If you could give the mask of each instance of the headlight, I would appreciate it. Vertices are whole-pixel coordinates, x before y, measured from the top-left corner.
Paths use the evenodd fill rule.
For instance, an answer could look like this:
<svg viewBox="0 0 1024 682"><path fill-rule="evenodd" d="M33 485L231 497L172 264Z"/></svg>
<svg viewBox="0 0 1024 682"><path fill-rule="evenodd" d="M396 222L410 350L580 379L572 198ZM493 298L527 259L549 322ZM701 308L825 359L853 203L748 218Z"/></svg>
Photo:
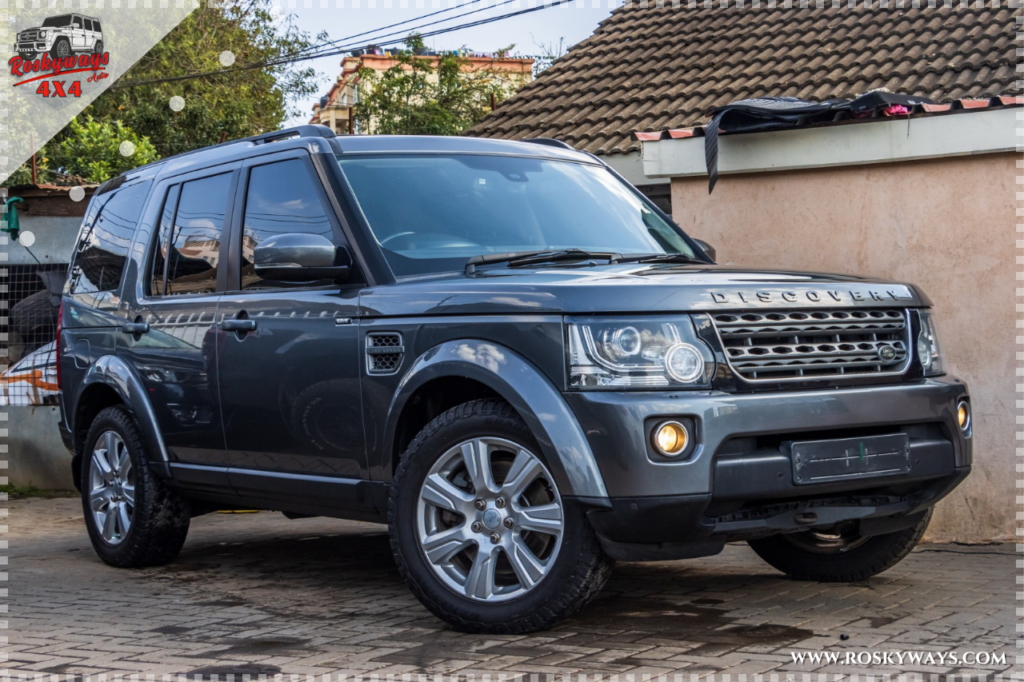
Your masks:
<svg viewBox="0 0 1024 682"><path fill-rule="evenodd" d="M710 350L696 335L692 322L687 315L656 318L577 318L568 321L569 386L578 389L625 389L694 388L709 387L714 370L714 360Z"/></svg>
<svg viewBox="0 0 1024 682"><path fill-rule="evenodd" d="M921 363L925 376L932 376L944 374L942 359L933 314L929 311L919 310L920 328L916 346L918 357Z"/></svg>

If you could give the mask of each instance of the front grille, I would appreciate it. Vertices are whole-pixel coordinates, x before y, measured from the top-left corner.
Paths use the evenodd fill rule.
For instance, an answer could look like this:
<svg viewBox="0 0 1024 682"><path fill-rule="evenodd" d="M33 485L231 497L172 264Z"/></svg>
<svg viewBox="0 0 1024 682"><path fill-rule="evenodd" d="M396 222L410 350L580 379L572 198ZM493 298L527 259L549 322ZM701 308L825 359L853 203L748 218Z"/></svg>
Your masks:
<svg viewBox="0 0 1024 682"><path fill-rule="evenodd" d="M382 333L377 332L366 335L367 372L371 374L383 375L396 373L400 367L404 353L404 348L401 335L395 332L388 332Z"/></svg>
<svg viewBox="0 0 1024 682"><path fill-rule="evenodd" d="M909 346L909 328L905 309L867 309L863 310L827 310L718 313L712 316L731 368L741 377L750 381L771 381L804 378L824 378L855 375L876 375L901 371L908 358Z"/></svg>

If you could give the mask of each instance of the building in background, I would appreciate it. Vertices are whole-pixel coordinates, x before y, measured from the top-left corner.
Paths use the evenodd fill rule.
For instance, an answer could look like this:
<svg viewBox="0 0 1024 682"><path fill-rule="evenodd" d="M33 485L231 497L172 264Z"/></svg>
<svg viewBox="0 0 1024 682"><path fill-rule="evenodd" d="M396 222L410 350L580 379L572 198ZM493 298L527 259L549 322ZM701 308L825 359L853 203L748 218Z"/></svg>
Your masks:
<svg viewBox="0 0 1024 682"><path fill-rule="evenodd" d="M366 67L380 74L399 64L392 51L376 50L379 52L346 57L341 61L342 71L328 92L314 105L311 123L325 125L337 134L372 133L372 130L360 130L355 115L361 91L365 95L365 88L373 86L360 77L359 71ZM504 57L474 53L463 55L466 71L504 78L517 89L533 81L534 60ZM428 60L435 71L439 58L436 53L428 52L416 58ZM429 78L436 83L436 73Z"/></svg>
<svg viewBox="0 0 1024 682"><path fill-rule="evenodd" d="M593 35L579 43L467 134L505 139L554 138L597 155L671 213L669 182L664 178L648 178L643 172L639 142L631 137L633 132L678 129L703 123L711 109L746 98L788 96L814 100L852 97L881 88L945 102L966 98L986 98L1016 93L1014 36L1021 9L993 6L915 7L901 1L886 8L789 8L735 4L726 8L674 3L627 3L602 22Z"/></svg>

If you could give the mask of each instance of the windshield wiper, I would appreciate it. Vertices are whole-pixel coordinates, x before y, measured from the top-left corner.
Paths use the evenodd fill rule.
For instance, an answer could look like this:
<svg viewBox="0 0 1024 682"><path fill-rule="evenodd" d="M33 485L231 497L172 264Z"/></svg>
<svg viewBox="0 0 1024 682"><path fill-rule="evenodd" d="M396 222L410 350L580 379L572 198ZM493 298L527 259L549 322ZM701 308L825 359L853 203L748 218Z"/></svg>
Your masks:
<svg viewBox="0 0 1024 682"><path fill-rule="evenodd" d="M661 254L635 254L621 255L614 258L610 261L612 264L625 263L688 263L708 265L706 261L680 253L663 253Z"/></svg>
<svg viewBox="0 0 1024 682"><path fill-rule="evenodd" d="M606 252L592 252L580 249L563 249L565 250L531 251L480 255L472 257L466 263L466 274L471 274L475 272L477 266L501 263L508 263L509 267L513 267L537 264L589 259L594 258L606 259L613 263L616 258L622 257L618 253Z"/></svg>

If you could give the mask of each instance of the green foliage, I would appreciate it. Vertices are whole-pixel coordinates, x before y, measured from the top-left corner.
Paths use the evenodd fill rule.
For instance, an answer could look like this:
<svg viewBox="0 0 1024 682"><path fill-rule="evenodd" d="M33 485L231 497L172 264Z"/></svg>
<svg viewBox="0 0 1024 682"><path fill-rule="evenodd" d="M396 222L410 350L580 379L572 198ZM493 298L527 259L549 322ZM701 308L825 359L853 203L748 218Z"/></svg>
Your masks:
<svg viewBox="0 0 1024 682"><path fill-rule="evenodd" d="M113 123L97 121L87 114L83 123L74 118L69 125L69 134L53 146L48 162L67 175L77 175L91 182L99 183L128 170L157 160L159 156L148 138L140 135L118 121ZM133 154L126 156L121 153L121 144L129 142L134 148Z"/></svg>
<svg viewBox="0 0 1024 682"><path fill-rule="evenodd" d="M277 129L318 91L315 68L300 65L283 65L236 71L220 75L124 88L126 82L160 79L224 69L219 56L229 50L235 57L234 67L277 60L311 47L314 43L308 33L296 29L292 15L277 20L272 14L273 0L245 0L216 7L207 0L169 33L84 111L97 122L122 127L149 141L161 158L218 143L223 135L231 140ZM56 148L77 133L69 125L47 145L47 151L55 157L60 156ZM25 164L5 184L30 181L29 164ZM184 98L184 110L173 112L168 103L173 96ZM143 163L136 154L129 167ZM320 34L315 40L323 42L327 34ZM90 172L101 173L103 163ZM40 176L40 180L50 181L50 177Z"/></svg>
<svg viewBox="0 0 1024 682"><path fill-rule="evenodd" d="M37 175L39 183L70 184L66 180L67 176L73 176L90 183L100 183L125 171L149 163L160 158L149 139L138 134L120 122L100 122L85 114L83 122L73 118L61 139L51 140L37 152ZM6 184L12 186L31 182L31 162L25 164L10 177ZM129 142L135 148L128 157L121 153L121 144Z"/></svg>
<svg viewBox="0 0 1024 682"><path fill-rule="evenodd" d="M420 36L412 35L405 42L407 49L395 56L396 65L380 73L365 67L358 72L361 80L359 103L356 109L356 117L361 129L376 134L460 135L481 120L490 110L492 93L496 102L501 102L513 94L519 84L504 73L491 69L482 69L472 72L464 70L469 61L455 53L446 53L430 59L416 55L423 50L424 44ZM505 55L513 46L499 51L499 58Z"/></svg>
<svg viewBox="0 0 1024 682"><path fill-rule="evenodd" d="M283 65L236 71L227 74L134 87L121 87L122 83L164 78L224 69L219 57L224 50L234 53L234 67L277 60L313 46L308 34L295 28L292 15L277 21L271 12L274 0L250 0L213 7L206 1L160 41L111 88L102 94L89 109L96 119L119 120L150 139L163 157L218 143L224 133L229 140L279 129L290 115L296 115L298 102L305 103L317 90L316 71L310 66ZM174 113L168 105L172 96L184 98L184 110ZM326 34L319 35L317 41L326 40Z"/></svg>

